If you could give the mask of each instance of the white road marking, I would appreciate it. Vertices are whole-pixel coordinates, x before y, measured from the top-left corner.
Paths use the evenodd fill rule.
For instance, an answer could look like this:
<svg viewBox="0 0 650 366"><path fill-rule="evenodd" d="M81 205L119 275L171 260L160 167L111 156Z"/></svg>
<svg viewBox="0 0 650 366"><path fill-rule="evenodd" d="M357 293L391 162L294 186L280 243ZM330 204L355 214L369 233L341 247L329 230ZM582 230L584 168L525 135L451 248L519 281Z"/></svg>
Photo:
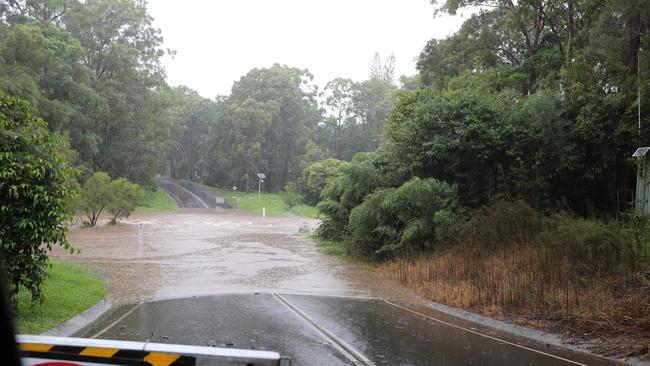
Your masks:
<svg viewBox="0 0 650 366"><path fill-rule="evenodd" d="M359 351L322 326L317 323L309 316L279 294L273 292L272 295L277 301L281 303L296 314L300 318L311 327L352 362L356 365L376 366L375 364Z"/></svg>
<svg viewBox="0 0 650 366"><path fill-rule="evenodd" d="M416 311L394 303L387 300L384 300L385 303L428 319L452 327L483 337L503 343L543 355L563 361L571 364L583 366L588 366L588 365L574 361L542 351L511 342L469 329L461 326L450 323Z"/></svg>
<svg viewBox="0 0 650 366"><path fill-rule="evenodd" d="M183 190L192 196L200 202L205 208L209 208L207 204L199 197L192 192L187 189L181 185L175 182L171 181L170 182Z"/></svg>

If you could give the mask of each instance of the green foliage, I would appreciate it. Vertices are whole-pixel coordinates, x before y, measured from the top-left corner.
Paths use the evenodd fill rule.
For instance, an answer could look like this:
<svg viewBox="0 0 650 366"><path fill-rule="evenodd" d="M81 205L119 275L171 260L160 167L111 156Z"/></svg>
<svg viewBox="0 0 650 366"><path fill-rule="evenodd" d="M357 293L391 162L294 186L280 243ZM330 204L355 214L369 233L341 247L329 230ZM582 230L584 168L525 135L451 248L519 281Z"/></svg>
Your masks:
<svg viewBox="0 0 650 366"><path fill-rule="evenodd" d="M509 117L509 108L504 97L500 95L487 95L471 90L458 90L443 92L436 92L430 89L423 89L416 92L403 93L391 116L391 120L387 129L388 145L387 158L395 165L401 166L407 176L433 177L457 185L461 200L465 205L476 206L488 202L493 196L504 193L505 187L499 187L499 169L506 161L506 154L512 129Z"/></svg>
<svg viewBox="0 0 650 366"><path fill-rule="evenodd" d="M369 80L357 82L348 79L336 78L328 83L322 95L325 99L324 110L324 121L318 125L318 135L317 139L320 145L326 147L336 159L351 160L355 153L374 151L382 140L384 127L388 119L389 112L394 106L399 89L389 81L382 77L374 77ZM384 71L378 71L381 75Z"/></svg>
<svg viewBox="0 0 650 366"><path fill-rule="evenodd" d="M143 199L144 193L143 189L138 185L130 182L122 177L111 182L109 189L110 189L112 198L108 208L113 217L111 221L114 225L119 218L126 217L128 218L130 215L136 208L137 203Z"/></svg>
<svg viewBox="0 0 650 366"><path fill-rule="evenodd" d="M220 186L227 187L237 186L240 191L258 190L258 183L256 173L267 171L269 155L263 152L263 143L265 139L265 132L269 127L273 118L279 111L279 106L275 101L259 102L250 98L241 102L232 101L224 105L218 125L214 125L208 135L209 154L207 158L209 175L207 181ZM266 183L263 188L268 188Z"/></svg>
<svg viewBox="0 0 650 366"><path fill-rule="evenodd" d="M111 178L107 173L101 172L96 172L83 184L76 204L76 208L84 213L88 219L88 225L94 228L101 214L111 203L113 198L110 186L111 182Z"/></svg>
<svg viewBox="0 0 650 366"><path fill-rule="evenodd" d="M106 294L106 285L93 271L77 265L54 261L43 283L42 290L45 301L40 304L31 304L29 293L20 289L17 300L17 317L16 321L19 334L39 334L63 322L84 311L102 299Z"/></svg>
<svg viewBox="0 0 650 366"><path fill-rule="evenodd" d="M440 91L471 89L484 95L509 93L506 102L511 102L519 110L508 114L514 133L506 142L506 156L499 159L498 170L504 170L491 185L477 184L489 189L498 183L499 197L505 192L512 197L521 197L538 207L567 207L580 214L607 215L631 209L634 175L634 166L629 158L637 146L646 146L650 133L642 127L639 136L635 133L639 115L643 126L647 125L649 95L637 93L650 87L650 80L647 76L650 54L639 51L647 46L648 38L644 34L650 23L648 7L638 1L605 0L537 3L533 2L432 0L439 12L453 13L474 6L489 5L466 20L458 32L443 40L430 40L417 62L423 84ZM459 184L462 197L466 191Z"/></svg>
<svg viewBox="0 0 650 366"><path fill-rule="evenodd" d="M356 251L375 258L386 258L401 254L417 252L434 248L437 243L446 238L457 218L460 210L456 190L446 183L431 179L422 179L415 177L398 188L391 188L379 190L371 194L359 205L352 210L350 216L350 234L346 241Z"/></svg>
<svg viewBox="0 0 650 366"><path fill-rule="evenodd" d="M75 205L76 209L84 212L88 220L87 226L94 227L97 223L101 214L107 209L112 215L111 222L114 224L121 217L127 217L135 210L137 203L143 199L144 193L141 187L123 178L112 180L110 176L103 172L96 172L82 185L79 197Z"/></svg>
<svg viewBox="0 0 650 366"><path fill-rule="evenodd" d="M322 193L322 201L316 206L322 215L322 222L319 228L319 234L325 238L336 240L341 239L348 229L349 214L353 208L361 203L366 196L384 185L384 180L379 170L375 167L372 154L366 153L361 153L356 155L352 162L341 165L340 170L336 177L330 179Z"/></svg>
<svg viewBox="0 0 650 366"><path fill-rule="evenodd" d="M324 254L347 258L353 257L353 253L350 252L350 248L341 241L337 241L327 240L320 237L316 236L316 239L319 247Z"/></svg>
<svg viewBox="0 0 650 366"><path fill-rule="evenodd" d="M315 99L314 87L311 83L313 76L306 70L276 64L269 68L253 69L234 84L230 95L225 101L224 124L217 127L211 134L213 154L210 160L209 177L208 182L224 187L236 185L242 190L250 190L257 187L256 172L264 172L266 176L263 188L268 191L280 191L287 182L295 180L300 173L300 156L305 153L305 147L310 133L318 121L319 113Z"/></svg>
<svg viewBox="0 0 650 366"><path fill-rule="evenodd" d="M13 97L9 97L0 92L0 247L3 252L2 263L8 274L8 280L13 300L21 286L29 292L33 301L41 301L43 297L41 285L46 275L47 261L47 252L55 245L69 246L65 236L66 224L70 217L67 207L67 203L72 194L66 181L73 178L73 173L63 154L64 142L60 136L49 131L46 124L42 119L34 117L32 110L27 102Z"/></svg>
<svg viewBox="0 0 650 366"><path fill-rule="evenodd" d="M297 187L295 182L290 182L285 185L285 190L279 193L279 194L282 199L288 207L292 207L298 205L302 201L302 197L300 195L297 191Z"/></svg>
<svg viewBox="0 0 650 366"><path fill-rule="evenodd" d="M321 198L321 194L328 182L339 174L341 166L345 164L343 161L335 159L328 159L326 160L318 161L307 167L303 172L297 183L297 190L307 204L314 205L319 203Z"/></svg>
<svg viewBox="0 0 650 366"><path fill-rule="evenodd" d="M121 176L137 182L148 183L163 160L169 131L168 119L164 118L168 107L164 98L164 75L158 59L162 56L160 32L151 26L151 18L147 13L145 2L134 0L96 0L80 2L74 1L50 0L19 2L3 11L0 42L0 89L29 100L34 106L39 116L47 120L50 130L69 133L71 146L78 151L81 162L93 170L105 171L114 176Z"/></svg>

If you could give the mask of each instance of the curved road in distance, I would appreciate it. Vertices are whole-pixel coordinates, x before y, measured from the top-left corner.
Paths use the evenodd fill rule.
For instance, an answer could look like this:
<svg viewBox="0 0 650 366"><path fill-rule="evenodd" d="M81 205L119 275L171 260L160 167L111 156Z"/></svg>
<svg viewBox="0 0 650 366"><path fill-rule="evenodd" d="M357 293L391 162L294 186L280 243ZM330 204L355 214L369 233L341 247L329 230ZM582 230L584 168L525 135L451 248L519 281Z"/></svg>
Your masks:
<svg viewBox="0 0 650 366"><path fill-rule="evenodd" d="M216 204L218 198L225 202L222 197L218 197L190 182L180 181L165 178L158 176L154 180L158 186L162 188L174 201L179 207L192 208L216 208L217 206L227 208L231 208L226 204Z"/></svg>

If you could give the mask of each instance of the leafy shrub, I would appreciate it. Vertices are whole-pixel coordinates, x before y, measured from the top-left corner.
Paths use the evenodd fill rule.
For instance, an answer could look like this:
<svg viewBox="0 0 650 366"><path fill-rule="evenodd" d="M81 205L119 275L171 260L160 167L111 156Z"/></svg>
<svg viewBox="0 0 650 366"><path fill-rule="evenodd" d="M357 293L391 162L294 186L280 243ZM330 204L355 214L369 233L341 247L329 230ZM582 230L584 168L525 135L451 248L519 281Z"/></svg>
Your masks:
<svg viewBox="0 0 650 366"><path fill-rule="evenodd" d="M115 224L119 218L125 217L129 217L136 207L138 202L144 198L144 190L139 185L129 182L126 178L121 178L112 181L109 187L111 195L111 200L108 206L108 208L112 215L111 223Z"/></svg>
<svg viewBox="0 0 650 366"><path fill-rule="evenodd" d="M76 205L77 209L85 213L88 219L88 223L87 226L94 227L101 214L108 206L112 201L110 186L111 178L107 173L101 172L96 172L83 184Z"/></svg>
<svg viewBox="0 0 650 366"><path fill-rule="evenodd" d="M365 197L383 185L383 178L378 169L374 166L373 155L369 153L360 153L349 163L341 165L339 174L328 181L326 186L322 193L322 200L317 206L322 218L322 223L319 229L319 235L327 239L338 240L342 238L347 231L349 216L351 210L362 202Z"/></svg>
<svg viewBox="0 0 650 366"><path fill-rule="evenodd" d="M28 103L17 98L7 96L0 92L0 247L3 251L2 264L7 273L12 299L15 299L20 287L24 286L30 293L33 301L42 300L41 284L47 272L47 252L55 244L70 248L65 236L66 228L65 222L69 219L67 203L72 193L66 182L73 174L62 152L64 145L60 136L49 131L47 125L42 119L34 117Z"/></svg>
<svg viewBox="0 0 650 366"><path fill-rule="evenodd" d="M305 203L312 205L316 205L321 199L321 194L328 182L340 173L340 168L346 162L335 159L327 159L325 160L318 161L307 167L303 172L297 183L297 189L303 198Z"/></svg>
<svg viewBox="0 0 650 366"><path fill-rule="evenodd" d="M301 203L302 197L297 191L297 187L295 182L290 182L285 185L284 191L279 193L281 198L288 207L292 207L297 205Z"/></svg>
<svg viewBox="0 0 650 366"><path fill-rule="evenodd" d="M434 179L422 179L415 177L400 187L380 190L368 196L364 202L353 209L350 215L350 234L348 241L355 249L366 255L377 258L386 258L399 253L420 251L433 248L436 244L446 236L456 219L459 212L459 207L456 189L448 184Z"/></svg>
<svg viewBox="0 0 650 366"><path fill-rule="evenodd" d="M78 200L76 202L75 207L86 214L88 221L83 227L94 227L97 223L101 214L107 209L112 215L111 223L115 224L118 218L127 217L135 210L137 203L143 198L144 193L141 187L123 178L112 180L110 176L103 172L95 172L82 186Z"/></svg>

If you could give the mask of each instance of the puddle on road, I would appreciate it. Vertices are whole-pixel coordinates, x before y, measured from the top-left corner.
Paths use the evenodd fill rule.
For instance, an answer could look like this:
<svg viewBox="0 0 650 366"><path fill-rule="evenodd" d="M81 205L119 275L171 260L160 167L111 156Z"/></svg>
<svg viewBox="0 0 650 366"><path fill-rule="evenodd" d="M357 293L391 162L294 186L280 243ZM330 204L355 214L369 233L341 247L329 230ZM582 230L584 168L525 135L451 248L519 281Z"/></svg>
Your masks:
<svg viewBox="0 0 650 366"><path fill-rule="evenodd" d="M379 293L382 297L408 296L387 286L382 287L372 277L376 275L361 270L339 259L321 254L313 240L298 232L302 226L314 227L318 221L296 217L270 217L263 219L254 215L234 210L214 209L185 209L178 212L137 215L127 222L112 226L104 226L91 229L72 228L67 235L73 247L81 250L81 254L69 255L58 247L52 252L52 258L85 264L95 269L109 282L109 301L118 304L154 298L214 294L233 292L260 292L275 291L289 293L331 294L355 296L370 296Z"/></svg>

